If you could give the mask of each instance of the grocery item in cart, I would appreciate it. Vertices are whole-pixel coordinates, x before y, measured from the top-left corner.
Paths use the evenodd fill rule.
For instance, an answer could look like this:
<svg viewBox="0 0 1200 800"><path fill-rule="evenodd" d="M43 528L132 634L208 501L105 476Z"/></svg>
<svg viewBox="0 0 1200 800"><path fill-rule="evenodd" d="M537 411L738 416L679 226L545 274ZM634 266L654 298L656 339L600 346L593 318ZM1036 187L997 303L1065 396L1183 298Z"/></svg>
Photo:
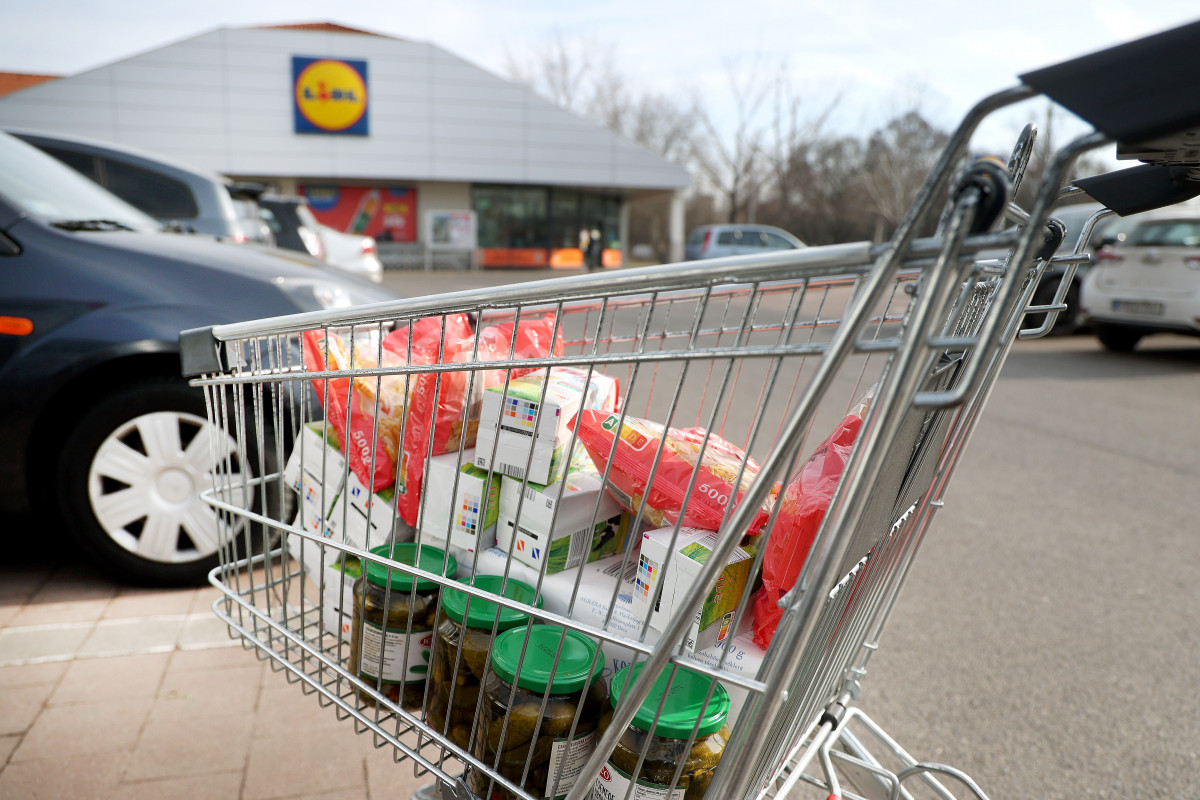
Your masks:
<svg viewBox="0 0 1200 800"><path fill-rule="evenodd" d="M659 675L595 782L593 800L624 800L629 797L651 800L702 800L730 735L726 722L729 706L729 697L724 687L712 678L688 669L668 666ZM644 661L619 671L610 683L610 708L617 708L624 692L642 673ZM611 710L600 720L601 735L608 728L612 715ZM637 784L634 793L628 794L631 784ZM646 753L638 770L638 760ZM673 780L678 770L679 780Z"/></svg>
<svg viewBox="0 0 1200 800"><path fill-rule="evenodd" d="M423 537L438 542L445 542L468 553L493 546L495 540L498 509L500 505L500 475L491 476L474 466L474 449L434 456L429 460L427 485L436 488L428 493L420 515L418 527Z"/></svg>
<svg viewBox="0 0 1200 800"><path fill-rule="evenodd" d="M595 641L578 632L549 624L514 628L497 637L492 655L492 668L484 683L485 700L474 754L490 768L495 764L500 774L535 797L563 797L571 789L594 746L599 719L607 707L607 686L600 674L605 660ZM478 796L494 800L506 800L517 797L476 770L469 771L468 786Z"/></svg>
<svg viewBox="0 0 1200 800"><path fill-rule="evenodd" d="M606 413L616 409L619 399L619 386L617 380L596 372L573 368L554 368L548 371L543 370L492 388L484 396L476 454L476 466L545 485L558 480L568 467L566 448L571 439L568 423L582 409L598 409Z"/></svg>
<svg viewBox="0 0 1200 800"><path fill-rule="evenodd" d="M319 584L321 588L322 627L329 633L349 639L352 629L354 602L354 584L362 574L362 562L358 558L329 549L326 553L326 562L322 580Z"/></svg>
<svg viewBox="0 0 1200 800"><path fill-rule="evenodd" d="M340 495L336 510L329 515L329 528L338 539L362 549L368 549L394 541L396 514L394 504L394 490L390 486L373 493L366 489L354 474L350 472Z"/></svg>
<svg viewBox="0 0 1200 800"><path fill-rule="evenodd" d="M530 621L529 614L449 588L442 595L442 608L438 621L430 671L430 688L425 720L465 750L469 746L469 737L475 721L480 689L489 667L488 657L496 636ZM505 579L501 576L479 575L463 582L482 590L540 608L543 602L532 586L514 578Z"/></svg>
<svg viewBox="0 0 1200 800"><path fill-rule="evenodd" d="M782 616L778 602L795 585L850 455L865 414L874 395L873 387L856 404L789 482L779 498L777 516L764 549L762 572L762 587L753 598L755 641L762 647L768 646Z"/></svg>
<svg viewBox="0 0 1200 800"><path fill-rule="evenodd" d="M532 368L510 370L483 369L420 373L413 382L397 483L398 505L402 517L410 525L418 525L421 493L427 459L473 446L480 421L477 405L488 389L532 372ZM441 350L428 363L448 364L484 363L497 360L542 358L563 353L563 340L552 317L488 326L477 337L470 335L446 339Z"/></svg>
<svg viewBox="0 0 1200 800"><path fill-rule="evenodd" d="M686 528L663 528L643 534L634 597L640 605L654 609L649 619L650 626L661 633L673 617L687 611L683 603L686 594L696 582L717 541L716 532ZM695 613L695 618L684 643L688 652L702 651L717 647L726 642L732 632L735 612L752 581L753 550L738 546L733 552L713 587Z"/></svg>
<svg viewBox="0 0 1200 800"><path fill-rule="evenodd" d="M683 429L669 428L647 420L596 411L582 411L574 423L579 436L600 472L611 462L607 476L609 489L631 513L642 512L644 522L655 527L674 525L682 519L682 525L707 530L719 530L732 499L735 508L758 474L758 465L739 448L717 435L698 428ZM757 532L766 521L769 511L765 506L755 517L748 532ZM664 445L656 468L660 441Z"/></svg>
<svg viewBox="0 0 1200 800"><path fill-rule="evenodd" d="M499 548L492 548L479 553L476 574L510 575L537 587L541 579L540 590L546 610L592 626L635 639L640 638L645 627L648 611L633 603L634 578L637 565L637 554L609 556L556 574L541 576L538 570L521 563ZM633 650L610 642L603 647L607 658L602 675L607 678L633 660ZM652 631L646 631L647 641L653 642L657 635Z"/></svg>
<svg viewBox="0 0 1200 800"><path fill-rule="evenodd" d="M366 380L340 377L327 380L314 380L313 385L318 401L324 407L328 424L335 432L352 470L363 484L376 491L394 483L394 461L386 456L384 425L376 426L374 391L367 397L363 390L368 384ZM378 353L366 342L353 342L337 334L322 330L308 330L301 335L304 363L308 372L339 371L376 365L373 356L364 355L367 351ZM384 397L395 399L392 393L385 394L380 392L380 407L384 417L391 407L384 404ZM403 397L397 399L402 410Z"/></svg>
<svg viewBox="0 0 1200 800"><path fill-rule="evenodd" d="M547 574L555 574L578 566L582 563L622 552L630 538L631 517L604 489L604 483L583 446L576 444L567 473L563 478L547 486L505 476L501 481L498 523L496 533L497 544L524 564L540 569L544 563Z"/></svg>
<svg viewBox="0 0 1200 800"><path fill-rule="evenodd" d="M435 582L408 574L381 561L369 560L354 587L354 608L348 669L373 690L406 708L415 709L422 705L432 644L439 587ZM408 543L379 546L371 550L372 554L436 574L454 575L457 569L456 559L437 548ZM360 689L359 694L363 702L374 703L374 695Z"/></svg>
<svg viewBox="0 0 1200 800"><path fill-rule="evenodd" d="M325 510L329 510L341 489L345 470L345 459L340 450L336 431L320 422L305 424L296 439L283 472L284 483L301 495L311 491L320 492L323 486L326 497Z"/></svg>

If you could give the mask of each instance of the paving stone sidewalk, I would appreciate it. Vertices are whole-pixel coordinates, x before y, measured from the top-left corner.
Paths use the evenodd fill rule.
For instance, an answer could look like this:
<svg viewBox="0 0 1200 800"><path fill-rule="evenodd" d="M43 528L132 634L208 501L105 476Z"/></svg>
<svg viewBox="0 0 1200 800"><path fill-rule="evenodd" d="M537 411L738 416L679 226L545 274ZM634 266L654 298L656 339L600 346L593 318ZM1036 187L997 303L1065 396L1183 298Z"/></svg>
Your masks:
<svg viewBox="0 0 1200 800"><path fill-rule="evenodd" d="M36 553L9 553L0 567L0 799L21 800L28 798L90 800L318 800L405 800L430 778L413 779L411 765L394 763L390 750L376 750L368 737L356 735L352 727L233 641L211 610L217 589L149 590L118 586L84 565Z"/></svg>

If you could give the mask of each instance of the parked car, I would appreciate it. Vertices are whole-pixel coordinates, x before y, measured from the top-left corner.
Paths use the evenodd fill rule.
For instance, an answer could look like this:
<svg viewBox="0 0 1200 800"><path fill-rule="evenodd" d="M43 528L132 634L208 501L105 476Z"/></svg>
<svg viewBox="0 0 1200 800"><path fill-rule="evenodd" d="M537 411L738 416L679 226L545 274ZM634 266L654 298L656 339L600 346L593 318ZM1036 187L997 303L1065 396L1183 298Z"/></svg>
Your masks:
<svg viewBox="0 0 1200 800"><path fill-rule="evenodd" d="M54 526L59 516L91 561L125 580L160 583L188 583L201 580L217 559L216 516L197 496L218 469L250 478L278 468L276 453L237 452L236 443L208 425L204 395L181 379L180 330L242 320L390 299L387 291L297 253L275 249L237 246L208 237L162 234L159 223L32 146L0 132L0 430L0 514L37 513L38 525ZM229 451L227 466L213 467L210 444ZM43 535L14 529L9 535Z"/></svg>
<svg viewBox="0 0 1200 800"><path fill-rule="evenodd" d="M215 173L125 146L48 132L8 129L9 133L53 156L140 210L177 231L205 234L237 243L272 244L270 232L259 217L253 198L266 188L234 183Z"/></svg>
<svg viewBox="0 0 1200 800"><path fill-rule="evenodd" d="M373 237L340 232L319 222L303 197L264 195L257 200L271 227L278 246L307 253L334 266L378 283L382 281L382 264L377 255L377 244Z"/></svg>
<svg viewBox="0 0 1200 800"><path fill-rule="evenodd" d="M803 242L783 229L766 225L744 224L723 224L699 226L689 234L684 247L687 260L694 260L799 248L807 246Z"/></svg>
<svg viewBox="0 0 1200 800"><path fill-rule="evenodd" d="M1119 352L1130 352L1144 336L1164 332L1200 336L1200 214L1181 215L1177 209L1171 212L1156 212L1142 216L1124 235L1106 236L1096 255L1095 263L1083 285L1081 300L1083 315L1104 347Z"/></svg>

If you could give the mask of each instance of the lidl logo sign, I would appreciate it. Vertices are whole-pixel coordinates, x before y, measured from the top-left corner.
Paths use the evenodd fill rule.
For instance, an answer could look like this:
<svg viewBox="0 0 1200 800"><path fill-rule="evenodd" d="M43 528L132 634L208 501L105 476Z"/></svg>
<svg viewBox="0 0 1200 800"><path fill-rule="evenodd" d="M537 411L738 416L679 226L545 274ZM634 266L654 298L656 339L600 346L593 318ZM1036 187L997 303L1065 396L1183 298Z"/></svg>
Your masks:
<svg viewBox="0 0 1200 800"><path fill-rule="evenodd" d="M295 133L365 135L369 133L368 110L367 62L359 60L346 60L293 56L292 61Z"/></svg>

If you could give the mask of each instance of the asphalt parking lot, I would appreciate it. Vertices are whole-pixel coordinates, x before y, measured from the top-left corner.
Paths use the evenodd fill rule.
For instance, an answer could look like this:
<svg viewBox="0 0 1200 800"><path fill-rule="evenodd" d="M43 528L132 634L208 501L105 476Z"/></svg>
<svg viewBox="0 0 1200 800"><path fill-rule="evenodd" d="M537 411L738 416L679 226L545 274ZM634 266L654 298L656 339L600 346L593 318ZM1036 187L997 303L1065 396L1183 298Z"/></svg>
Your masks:
<svg viewBox="0 0 1200 800"><path fill-rule="evenodd" d="M1199 492L1200 339L1149 338L1131 355L1106 354L1090 336L1019 342L1002 375L864 682L863 706L915 757L950 764L971 774L990 797L1200 797L1200 596ZM217 590L146 591L116 586L80 562L34 519L5 520L11 530L27 531L0 568L0 797L191 798L405 798L422 782L342 721L226 638L208 610ZM549 276L550 272L389 274L385 281L407 296Z"/></svg>

